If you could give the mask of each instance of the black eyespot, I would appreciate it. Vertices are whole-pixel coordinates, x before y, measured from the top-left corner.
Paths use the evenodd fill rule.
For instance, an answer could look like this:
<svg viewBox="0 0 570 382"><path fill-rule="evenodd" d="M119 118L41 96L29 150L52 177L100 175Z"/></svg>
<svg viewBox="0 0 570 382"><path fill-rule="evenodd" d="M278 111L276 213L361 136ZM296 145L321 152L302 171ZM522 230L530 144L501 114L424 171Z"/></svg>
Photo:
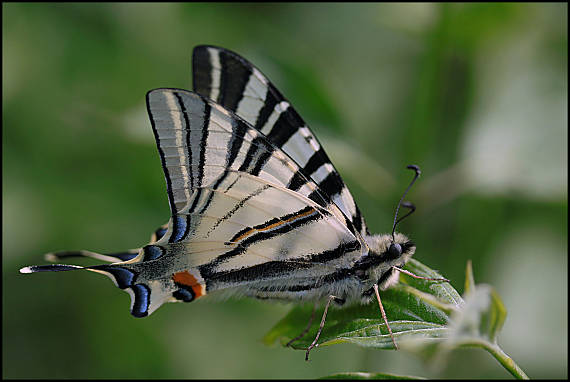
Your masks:
<svg viewBox="0 0 570 382"><path fill-rule="evenodd" d="M402 247L397 243L392 243L386 253L389 259L395 259L401 256L402 252Z"/></svg>

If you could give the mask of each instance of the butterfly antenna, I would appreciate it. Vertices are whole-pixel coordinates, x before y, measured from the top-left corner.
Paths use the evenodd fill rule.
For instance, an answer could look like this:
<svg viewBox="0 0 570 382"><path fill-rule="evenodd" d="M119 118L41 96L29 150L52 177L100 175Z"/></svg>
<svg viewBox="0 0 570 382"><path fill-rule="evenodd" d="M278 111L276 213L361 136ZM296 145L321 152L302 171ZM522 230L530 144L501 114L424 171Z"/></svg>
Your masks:
<svg viewBox="0 0 570 382"><path fill-rule="evenodd" d="M398 223L408 216L414 212L416 208L412 203L408 202L403 202L404 198L416 180L420 176L421 172L420 168L416 165L408 165L407 168L415 171L415 175L414 177L403 194L397 206L396 212L395 214L392 232L392 239L395 244L395 229ZM406 207L411 211L399 219L397 219L398 214L400 206Z"/></svg>

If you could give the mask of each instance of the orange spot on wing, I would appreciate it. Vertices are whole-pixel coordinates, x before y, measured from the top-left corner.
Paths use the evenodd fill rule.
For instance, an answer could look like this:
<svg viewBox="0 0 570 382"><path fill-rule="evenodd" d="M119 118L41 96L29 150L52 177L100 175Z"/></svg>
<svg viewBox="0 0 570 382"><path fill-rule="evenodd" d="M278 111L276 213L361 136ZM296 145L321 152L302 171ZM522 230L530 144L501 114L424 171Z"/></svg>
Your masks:
<svg viewBox="0 0 570 382"><path fill-rule="evenodd" d="M187 271L184 271L173 274L172 278L175 283L181 284L190 287L193 291L195 295L195 299L205 294L203 286L192 274Z"/></svg>

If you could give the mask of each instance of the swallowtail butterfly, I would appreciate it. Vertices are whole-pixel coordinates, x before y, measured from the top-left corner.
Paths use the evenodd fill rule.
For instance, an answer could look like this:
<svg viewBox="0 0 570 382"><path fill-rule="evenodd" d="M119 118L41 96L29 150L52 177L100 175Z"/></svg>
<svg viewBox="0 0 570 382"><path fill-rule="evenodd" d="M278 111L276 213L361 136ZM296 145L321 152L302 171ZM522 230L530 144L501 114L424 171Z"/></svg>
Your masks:
<svg viewBox="0 0 570 382"><path fill-rule="evenodd" d="M154 232L150 243L139 249L104 255L86 251L69 251L46 254L47 260L55 262L71 257L82 256L107 261L111 264L87 266L56 264L24 267L21 272L88 270L106 275L131 296L131 313L136 317L146 317L166 302L190 302L217 291L230 295L279 300L326 303L319 333L307 351L316 346L329 305L368 301L376 295L385 322L389 329L378 291L396 283L401 268L414 254L416 245L401 233L371 235L351 194L316 138L292 106L258 69L236 53L215 46L197 46L193 52L193 91L163 88L151 90L145 98L166 181L171 219Z"/></svg>

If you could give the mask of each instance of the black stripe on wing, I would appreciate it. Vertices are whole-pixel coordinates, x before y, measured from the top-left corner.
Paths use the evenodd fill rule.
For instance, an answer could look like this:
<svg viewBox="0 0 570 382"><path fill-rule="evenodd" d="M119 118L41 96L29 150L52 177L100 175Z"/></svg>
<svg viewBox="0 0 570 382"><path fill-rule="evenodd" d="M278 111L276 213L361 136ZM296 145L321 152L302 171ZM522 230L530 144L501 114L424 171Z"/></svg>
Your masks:
<svg viewBox="0 0 570 382"><path fill-rule="evenodd" d="M230 283L237 283L239 284L252 282L257 283L264 280L269 280L273 278L285 278L294 279L299 271L313 269L316 275L317 269L319 265L324 265L338 259L352 251L356 251L360 249L360 241L354 241L346 243L340 243L337 247L317 253L307 254L304 258L279 261L270 261L242 268L222 271L216 271L215 267L218 263L217 261L200 266L199 269L207 284L207 289L213 289L215 284ZM318 271L327 272L327 268L324 267ZM324 277L320 273L318 277ZM350 270L343 270L346 272Z"/></svg>
<svg viewBox="0 0 570 382"><path fill-rule="evenodd" d="M282 187L289 187L293 178L299 179L303 185L302 189L293 189L312 200L321 206L330 210L344 223L351 232L357 232L351 221L319 188L317 183L304 174L297 163L265 136L235 114L196 93L180 89L154 89L147 94L147 105L166 181L171 214L171 230L168 241L172 243L179 242L188 236L191 223L185 215L188 210L204 212L208 206L212 195L208 196L204 187L216 189L224 180L230 171L244 172L273 182ZM275 139L283 139L283 134L277 134ZM283 110L282 116L289 114L290 110Z"/></svg>
<svg viewBox="0 0 570 382"><path fill-rule="evenodd" d="M323 191L343 212L352 222L356 230L362 234L369 233L363 218L352 196L317 139L299 115L279 91L257 68L238 54L219 47L203 45L195 48L193 54L193 85L196 92L212 99L238 115L266 135L269 140L292 158L301 168L300 172L312 179L321 187L321 182L315 177L315 171L323 165L329 164L334 174ZM305 183L299 175L291 179L291 189L300 189Z"/></svg>

